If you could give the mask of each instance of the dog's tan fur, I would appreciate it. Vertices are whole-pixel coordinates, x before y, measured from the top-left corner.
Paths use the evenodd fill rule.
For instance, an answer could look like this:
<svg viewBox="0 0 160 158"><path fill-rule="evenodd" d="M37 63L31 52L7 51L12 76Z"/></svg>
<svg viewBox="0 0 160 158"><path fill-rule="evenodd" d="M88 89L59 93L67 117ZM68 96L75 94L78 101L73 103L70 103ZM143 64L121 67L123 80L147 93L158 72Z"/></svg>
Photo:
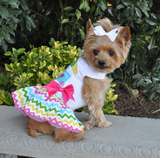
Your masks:
<svg viewBox="0 0 160 158"><path fill-rule="evenodd" d="M86 138L87 135L83 133L73 133L63 129L59 129L52 126L47 122L38 122L32 119L27 116L27 131L28 135L29 135L33 137L37 137L39 135L43 133L44 134L48 134L53 135L57 143L58 142L59 142L63 140L68 140L66 141L73 140L80 140Z"/></svg>
<svg viewBox="0 0 160 158"><path fill-rule="evenodd" d="M99 21L94 26L101 25L106 31L110 31L115 28L120 28L120 32L113 44L107 36L101 36L97 37L94 33L94 28L92 25L90 20L88 21L87 32L88 32L84 45L84 52L82 52L82 56L86 61L88 64L92 66L95 70L99 72L103 72L107 74L112 72L117 68L123 63L124 63L130 48L130 32L129 27L124 27L124 28L117 25L113 26L109 20L109 19L106 18ZM103 114L102 109L104 103L105 95L109 87L112 80L106 77L105 79L101 80L93 79L85 76L82 90L83 98L87 101L90 120L85 122L82 122L85 126L86 129L90 129L94 126L103 127L107 127L111 125L111 123L106 120ZM106 68L101 70L98 66L98 61L100 60L105 60L106 62ZM115 55L113 56L109 56L108 53L110 50L114 51ZM99 53L96 57L93 53L93 50L98 50Z"/></svg>
<svg viewBox="0 0 160 158"><path fill-rule="evenodd" d="M111 42L107 36L96 36L94 33L94 28L90 20L88 21L87 30L87 34L86 39L84 45L84 50L81 55L86 62L98 72L102 72L107 74L113 72L117 68L123 63L124 63L130 48L130 31L129 27L124 27L117 25L113 26L109 19L106 18L101 20L94 24L94 26L102 25L103 29L108 32L115 28L120 28L119 34L114 42ZM104 102L106 93L110 86L112 79L107 78L99 80L90 78L86 76L83 81L82 94L83 97L88 104L87 109L90 119L91 120L82 122L85 126L85 129L90 129L94 126L101 127L99 128L107 127L111 125L111 123L105 119L102 109ZM86 138L86 134L82 133L72 133L66 130L62 129L58 129L52 126L46 122L37 122L27 117L27 131L30 136L37 137L41 132L45 134L53 134L57 142L60 142L62 140L80 140ZM103 69L99 67L98 63L100 60L104 60L105 64ZM115 52L114 56L110 56L108 52L111 50ZM94 55L93 50L97 50L99 52L98 55Z"/></svg>

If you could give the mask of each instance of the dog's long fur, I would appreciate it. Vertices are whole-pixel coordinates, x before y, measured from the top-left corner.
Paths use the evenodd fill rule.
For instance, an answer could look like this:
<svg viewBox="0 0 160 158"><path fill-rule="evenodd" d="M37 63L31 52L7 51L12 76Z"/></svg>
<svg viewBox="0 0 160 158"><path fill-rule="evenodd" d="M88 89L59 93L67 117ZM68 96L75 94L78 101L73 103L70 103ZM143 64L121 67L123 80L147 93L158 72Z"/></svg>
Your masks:
<svg viewBox="0 0 160 158"><path fill-rule="evenodd" d="M129 27L124 27L124 28L117 25L113 26L109 20L109 19L106 18L99 21L95 24L95 26L100 25L108 32L115 28L119 28L121 29L119 34L113 44L107 36L97 37L94 33L94 28L92 25L90 20L88 21L87 30L87 36L84 45L84 52L82 52L82 56L86 61L88 64L92 66L95 70L99 72L103 72L107 74L112 72L117 68L123 63L124 63L130 48L130 32ZM83 98L87 101L90 120L86 122L82 122L85 126L86 129L91 129L94 125L100 127L107 127L111 125L111 123L106 120L103 114L102 109L104 103L105 95L109 87L112 80L106 77L105 79L101 80L93 79L85 76L82 90ZM106 61L106 68L101 70L98 66L98 61L99 61L102 60ZM115 55L113 56L109 56L108 53L110 50L114 51ZM98 50L99 53L96 57L93 53L93 50Z"/></svg>
<svg viewBox="0 0 160 158"><path fill-rule="evenodd" d="M57 143L58 142L59 142L63 140L68 140L66 141L73 140L80 140L86 138L86 134L82 133L73 133L63 129L59 129L52 126L47 122L38 122L32 119L27 116L27 131L28 135L33 136L31 137L36 137L41 134L43 133L44 134L48 134L53 135Z"/></svg>
<svg viewBox="0 0 160 158"><path fill-rule="evenodd" d="M113 72L117 68L123 63L124 63L130 48L130 31L129 27L124 27L117 25L113 26L109 19L106 18L101 20L94 24L94 26L102 25L103 29L108 32L115 28L120 28L119 34L113 43L107 36L96 36L94 33L94 28L90 20L88 21L87 30L87 34L86 39L84 43L84 50L81 54L81 56L94 70L98 72L102 72L107 74ZM81 122L85 125L85 129L91 129L94 125L101 128L110 126L111 122L107 121L104 116L102 109L104 102L106 93L110 86L112 79L107 78L103 79L93 79L86 76L83 81L82 94L83 97L87 103L87 110L89 114L90 119L89 121ZM80 140L86 138L86 134L82 133L73 133L63 129L58 129L52 126L46 122L37 122L27 117L27 130L28 134L36 138L41 132L45 134L53 134L57 142L60 142L62 140ZM102 68L99 64L100 59L101 60L105 61L105 66L104 64ZM96 49L99 53L96 55L92 52ZM112 50L115 54L112 56L108 53Z"/></svg>

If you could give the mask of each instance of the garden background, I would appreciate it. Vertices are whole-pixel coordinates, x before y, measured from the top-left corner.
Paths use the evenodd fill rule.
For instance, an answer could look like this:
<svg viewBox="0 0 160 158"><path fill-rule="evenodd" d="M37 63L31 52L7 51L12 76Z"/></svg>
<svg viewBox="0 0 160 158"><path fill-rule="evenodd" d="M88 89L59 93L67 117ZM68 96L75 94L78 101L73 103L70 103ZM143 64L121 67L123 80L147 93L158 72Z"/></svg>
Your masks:
<svg viewBox="0 0 160 158"><path fill-rule="evenodd" d="M110 19L115 24L120 24L123 26L129 26L131 30L131 38L132 46L126 62L122 66L109 76L113 78L116 84L115 93L113 89L114 83L106 97L107 101L103 109L105 114L117 113L118 110L119 115L159 118L159 113L160 106L159 102L160 96L160 53L159 49L160 41L160 1L158 0L73 0L33 0L1 0L0 3L0 104L13 105L13 101L11 97L10 92L20 88L39 84L41 85L48 84L50 80L55 78L72 62L78 58L78 52L82 50L86 32L86 26L88 19L91 19L93 23L99 19L106 17ZM116 101L117 95L118 93L118 98ZM157 110L158 112L152 113Z"/></svg>

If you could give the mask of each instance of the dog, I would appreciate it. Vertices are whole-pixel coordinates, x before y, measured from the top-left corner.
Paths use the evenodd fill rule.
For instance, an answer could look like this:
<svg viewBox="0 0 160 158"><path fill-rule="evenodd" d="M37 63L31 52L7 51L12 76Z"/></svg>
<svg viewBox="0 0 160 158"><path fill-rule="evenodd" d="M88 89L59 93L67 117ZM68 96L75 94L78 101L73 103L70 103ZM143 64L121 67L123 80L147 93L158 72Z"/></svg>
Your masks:
<svg viewBox="0 0 160 158"><path fill-rule="evenodd" d="M130 40L130 29L128 26L124 27L117 25L113 25L107 17L98 21L93 25L92 24L91 20L88 20L87 29L87 33L83 49L84 50L81 54L78 60L70 65L56 80L50 82L49 85L41 87L36 86L34 87L24 88L11 93L17 110L27 117L27 132L31 137L36 137L40 134L49 134L53 135L57 143L63 140L78 140L85 139L87 135L83 132L84 128L87 130L91 129L94 125L100 128L105 128L111 126L111 122L107 121L103 113L102 109L105 99L105 95L110 86L112 79L108 78L106 75L112 72L122 64L126 59L131 45ZM84 106L89 115L89 120L81 122L74 116L73 110L81 107ZM56 108L51 105L54 101ZM25 93L24 98L21 96ZM62 109L58 109L61 105ZM38 94L41 97L37 97ZM37 114L35 117L35 113Z"/></svg>

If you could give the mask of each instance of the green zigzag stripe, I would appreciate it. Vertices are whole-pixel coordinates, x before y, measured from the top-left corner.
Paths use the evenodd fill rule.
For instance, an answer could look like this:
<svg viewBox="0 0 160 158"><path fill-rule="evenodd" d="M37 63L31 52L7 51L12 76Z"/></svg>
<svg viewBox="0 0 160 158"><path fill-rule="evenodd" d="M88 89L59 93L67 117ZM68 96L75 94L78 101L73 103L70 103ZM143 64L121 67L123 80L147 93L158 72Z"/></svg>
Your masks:
<svg viewBox="0 0 160 158"><path fill-rule="evenodd" d="M27 98L26 102L29 101L29 97L27 95L28 91L25 90L25 88L22 88L22 91L25 93L24 96L25 97Z"/></svg>
<svg viewBox="0 0 160 158"><path fill-rule="evenodd" d="M30 101L32 101L32 103L36 103L36 106L40 106L40 108L45 110L45 112L51 111L49 112L54 111L56 113L60 111L61 110L56 110L55 106L54 108L50 108L47 110L46 106L43 106L41 102L39 104L38 101L35 101L34 98Z"/></svg>
<svg viewBox="0 0 160 158"><path fill-rule="evenodd" d="M50 107L48 110L47 110L45 106L43 106L41 102L39 104L38 101L34 101L34 97L32 100L32 103L36 103L36 106L40 106L41 109L42 107L45 111L45 112L49 111L53 111L54 109L55 113L56 113L60 111L61 110L56 110L56 108L55 107L51 109ZM65 117L69 118L67 119L73 118L71 119L76 120L76 118L72 115L69 116L65 113L64 115L59 114L56 116L58 116L63 119Z"/></svg>
<svg viewBox="0 0 160 158"><path fill-rule="evenodd" d="M62 118L67 117L68 119L73 118L71 119L76 120L75 116L74 118L73 115L68 116L66 113L63 115L59 114L56 116L60 116Z"/></svg>
<svg viewBox="0 0 160 158"><path fill-rule="evenodd" d="M83 126L83 124L81 123L78 124L81 126Z"/></svg>

